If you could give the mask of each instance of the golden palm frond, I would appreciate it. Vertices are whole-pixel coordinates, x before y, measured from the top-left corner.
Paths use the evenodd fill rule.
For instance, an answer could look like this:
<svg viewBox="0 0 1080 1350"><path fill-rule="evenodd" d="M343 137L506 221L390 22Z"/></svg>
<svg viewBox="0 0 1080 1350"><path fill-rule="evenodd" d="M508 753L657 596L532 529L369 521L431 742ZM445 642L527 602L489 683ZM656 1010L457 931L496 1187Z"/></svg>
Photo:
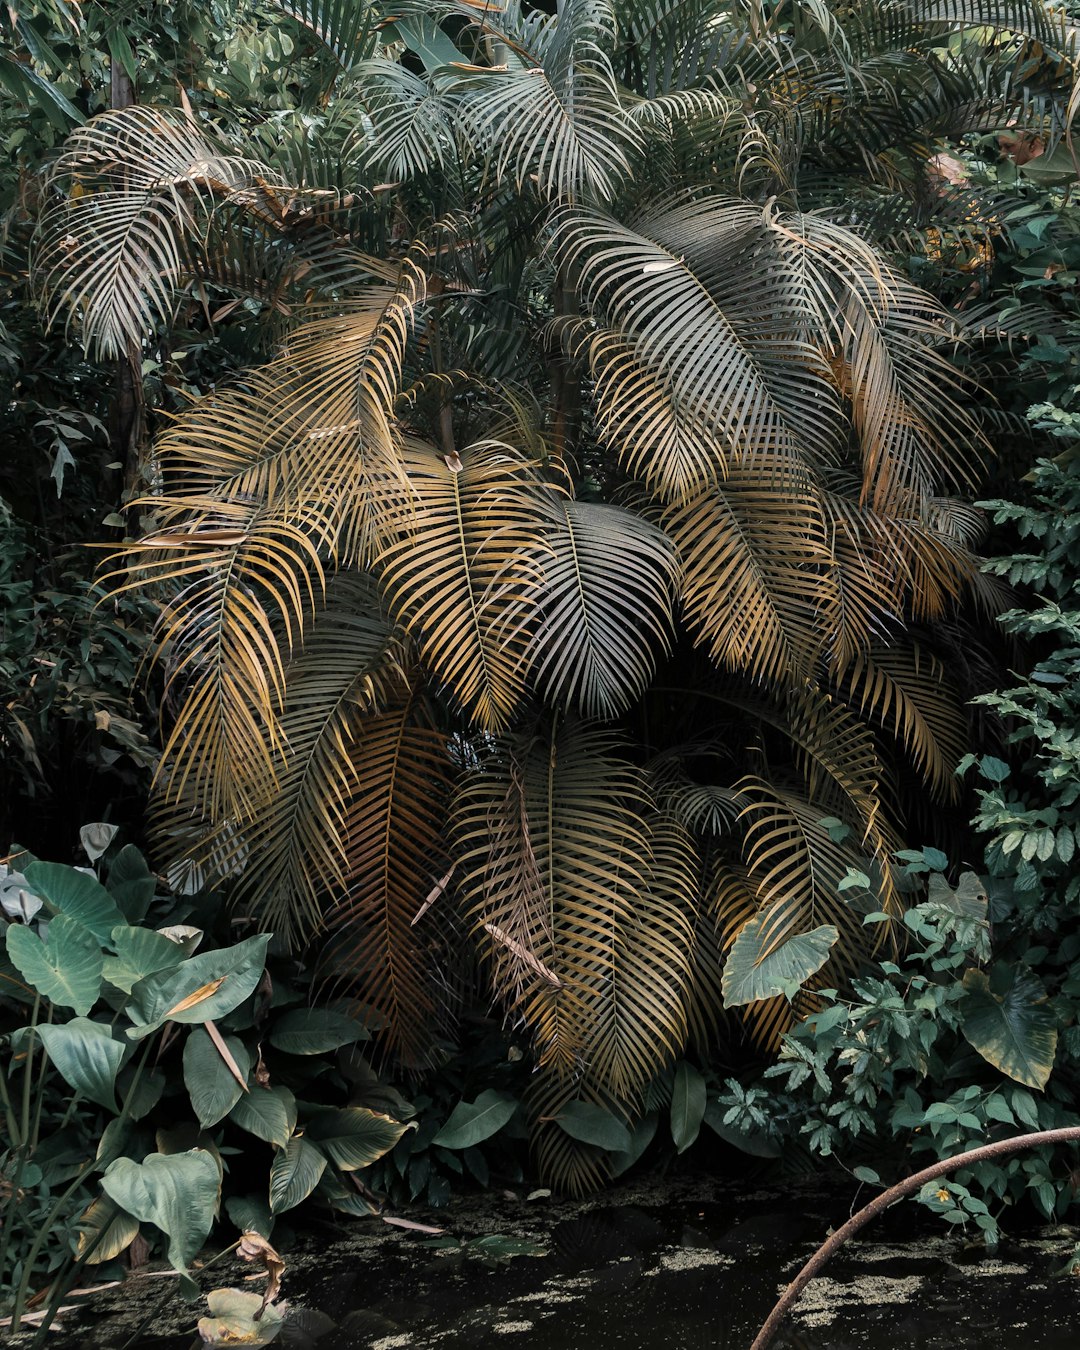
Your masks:
<svg viewBox="0 0 1080 1350"><path fill-rule="evenodd" d="M915 644L886 645L875 642L865 654L858 655L847 670L840 688L850 704L887 730L906 748L914 765L937 800L952 802L960 795L955 770L968 744L967 727L960 698L940 660Z"/></svg>
<svg viewBox="0 0 1080 1350"><path fill-rule="evenodd" d="M256 806L248 820L228 819L209 829L201 844L187 846L189 861L221 867L232 862L239 873L233 892L234 900L258 913L259 921L290 945L306 940L321 927L328 904L346 885L346 814L358 786L352 752L364 718L399 696L406 683L399 647L370 578L345 574L330 580L325 606L304 636L303 647L284 669L286 696L273 743L245 761L251 780L246 786ZM157 812L158 833L178 836L189 822L193 802L186 797L170 806L167 802ZM271 729L264 725L264 738L269 742Z"/></svg>
<svg viewBox="0 0 1080 1350"><path fill-rule="evenodd" d="M339 824L344 845L344 888L337 903L326 911L326 926L333 937L323 957L323 973L371 1013L382 1028L384 1044L412 1066L429 1063L431 1050L430 1021L433 1005L432 955L424 926L416 924L423 907L447 869L443 831L453 772L446 736L435 724L424 696L414 693L396 708L362 719L351 745L352 789Z"/></svg>
<svg viewBox="0 0 1080 1350"><path fill-rule="evenodd" d="M471 923L482 939L491 964L494 988L534 1033L540 1065L563 1078L585 1079L623 1101L678 1049L686 1025L679 1004L680 981L685 982L688 923L694 905L689 837L673 822L657 824L644 776L619 757L610 736L571 720L502 748L497 758L466 778L455 808L453 826L462 897ZM492 928L514 940L511 944L492 935Z"/></svg>
<svg viewBox="0 0 1080 1350"><path fill-rule="evenodd" d="M825 522L812 482L784 481L781 465L766 464L760 473L747 468L731 469L726 478L682 505L669 507L663 517L663 527L678 547L683 569L682 596L686 619L717 665L770 682L803 682L812 677L822 656L823 633L820 618L835 603Z"/></svg>
<svg viewBox="0 0 1080 1350"><path fill-rule="evenodd" d="M377 568L394 616L410 632L422 660L481 728L495 732L507 728L525 693L531 631L536 623L544 563L543 530L552 517L554 498L530 463L509 445L486 441L464 448L456 461L419 440L408 440L403 456L415 505L403 536L387 545L377 559Z"/></svg>

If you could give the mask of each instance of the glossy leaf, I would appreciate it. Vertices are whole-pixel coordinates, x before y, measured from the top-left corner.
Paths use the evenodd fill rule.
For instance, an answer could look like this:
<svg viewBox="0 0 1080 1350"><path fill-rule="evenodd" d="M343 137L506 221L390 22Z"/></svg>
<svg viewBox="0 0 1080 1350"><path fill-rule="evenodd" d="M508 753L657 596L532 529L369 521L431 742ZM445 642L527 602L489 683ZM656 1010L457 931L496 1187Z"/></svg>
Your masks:
<svg viewBox="0 0 1080 1350"><path fill-rule="evenodd" d="M388 1152L413 1125L403 1124L387 1116L362 1107L351 1107L317 1114L308 1123L305 1137L317 1146L341 1171L353 1171L367 1167Z"/></svg>
<svg viewBox="0 0 1080 1350"><path fill-rule="evenodd" d="M317 1185L327 1165L327 1159L323 1152L303 1136L294 1136L276 1154L271 1168L269 1189L271 1211L275 1215L298 1205L311 1194Z"/></svg>
<svg viewBox="0 0 1080 1350"><path fill-rule="evenodd" d="M1054 1062L1058 1036L1057 1018L1047 1004L1046 992L1038 978L1026 967L1018 966L1005 992L999 992L986 973L969 969L963 978L966 993L959 1006L963 1035L984 1059L1012 1079L1034 1089L1042 1090L1048 1082Z"/></svg>
<svg viewBox="0 0 1080 1350"><path fill-rule="evenodd" d="M226 1063L207 1031L202 1027L194 1027L186 1038L183 1054L183 1068L184 1082L193 1108L201 1126L206 1130L227 1116L245 1092L244 1088ZM246 1047L238 1037L225 1037L225 1043L245 1082L250 1072L250 1057Z"/></svg>

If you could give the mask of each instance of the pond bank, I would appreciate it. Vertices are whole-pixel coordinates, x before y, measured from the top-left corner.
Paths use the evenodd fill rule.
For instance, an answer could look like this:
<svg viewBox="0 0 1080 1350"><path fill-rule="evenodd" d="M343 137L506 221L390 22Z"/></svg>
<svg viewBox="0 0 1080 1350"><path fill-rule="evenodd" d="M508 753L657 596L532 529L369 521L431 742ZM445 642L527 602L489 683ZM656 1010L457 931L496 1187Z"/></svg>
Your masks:
<svg viewBox="0 0 1080 1350"><path fill-rule="evenodd" d="M492 1346L536 1350L745 1350L779 1293L827 1232L848 1217L856 1188L833 1180L742 1188L712 1178L682 1176L674 1180L648 1178L579 1203L503 1193L458 1199L443 1211L410 1211L408 1219L445 1228L444 1238L391 1226L376 1219L329 1225L300 1234L287 1252L284 1294L291 1311L276 1345L323 1350L472 1350ZM1080 1322L1080 1279L1058 1275L1080 1234L1064 1225L1013 1233L994 1255L906 1204L896 1207L845 1249L807 1289L775 1345L821 1350L906 1346L938 1350L975 1350L993 1334L995 1350L1075 1350ZM55 1344L85 1350L123 1346L160 1295L161 1281L147 1279L97 1296L93 1316L81 1312ZM148 1350L188 1350L200 1312L172 1297L133 1343ZM242 1283L252 1269L228 1258L206 1276L207 1287ZM506 1247L543 1253L508 1257L495 1235L507 1239Z"/></svg>

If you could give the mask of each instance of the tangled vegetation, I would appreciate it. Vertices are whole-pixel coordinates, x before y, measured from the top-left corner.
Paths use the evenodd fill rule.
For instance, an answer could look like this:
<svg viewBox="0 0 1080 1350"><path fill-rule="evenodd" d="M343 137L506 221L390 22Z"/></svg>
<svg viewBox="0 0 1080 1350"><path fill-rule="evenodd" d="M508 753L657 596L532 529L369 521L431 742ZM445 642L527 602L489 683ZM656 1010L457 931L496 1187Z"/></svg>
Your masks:
<svg viewBox="0 0 1080 1350"><path fill-rule="evenodd" d="M1071 11L1032 0L739 0L361 5L352 0L176 0L158 7L40 0L10 7L0 113L9 151L1 344L11 440L0 519L0 726L9 844L60 857L78 821L112 818L149 851L163 887L253 923L323 1016L356 1016L375 1038L365 1078L399 1132L365 1162L364 1194L443 1201L458 1178L526 1167L570 1192L597 1186L657 1148L689 1149L703 1126L760 1156L838 1154L856 1168L868 1138L947 1155L996 1129L1071 1122L1077 1043L1076 483L1077 227L1071 130L1080 53ZM954 1181L936 1204L994 1234L1002 1205L1028 1190L1046 1215L1071 1202L1058 1164L1036 1154ZM91 928L106 981L65 1026L97 1038L96 999L137 1012L154 991L111 979L132 938ZM37 952L33 918L11 901L6 979L51 1000L34 975L68 912L41 888L58 913ZM206 1050L228 1093L270 1092L241 1033L261 1021L246 990L231 1058ZM311 1103L313 1115L371 1107L337 1060ZM37 1135L20 1128L5 1169L33 1167ZM321 1151L320 1195L357 1208ZM272 1166L307 1148L294 1113ZM131 1049L112 1031L107 1054L128 1066Z"/></svg>

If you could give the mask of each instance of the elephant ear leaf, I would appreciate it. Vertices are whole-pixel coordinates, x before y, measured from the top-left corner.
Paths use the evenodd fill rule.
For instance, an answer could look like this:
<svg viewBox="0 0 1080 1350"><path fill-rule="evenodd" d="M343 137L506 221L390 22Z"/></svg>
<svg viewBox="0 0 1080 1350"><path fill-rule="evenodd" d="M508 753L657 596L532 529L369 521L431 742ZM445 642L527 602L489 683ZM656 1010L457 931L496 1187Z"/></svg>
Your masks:
<svg viewBox="0 0 1080 1350"><path fill-rule="evenodd" d="M771 906L743 926L732 947L725 966L722 985L725 1006L733 1007L781 995L792 996L805 981L823 966L839 936L837 928L831 925L822 925L808 932L792 935L778 945L774 942L775 916L772 911L778 906Z"/></svg>
<svg viewBox="0 0 1080 1350"><path fill-rule="evenodd" d="M13 924L8 927L6 938L8 955L19 973L42 997L61 1007L72 1008L80 1016L87 1014L98 998L102 983L103 955L96 939L76 920L60 915L51 921L44 942L32 930L22 925Z"/></svg>
<svg viewBox="0 0 1080 1350"><path fill-rule="evenodd" d="M1055 1015L1046 1004L1046 991L1036 976L1027 967L1019 967L1009 987L1003 993L995 992L992 979L983 972L971 968L963 978L967 992L960 1005L963 1035L980 1055L1005 1075L1033 1089L1042 1090L1048 1081L1055 1057L1058 1033Z"/></svg>

